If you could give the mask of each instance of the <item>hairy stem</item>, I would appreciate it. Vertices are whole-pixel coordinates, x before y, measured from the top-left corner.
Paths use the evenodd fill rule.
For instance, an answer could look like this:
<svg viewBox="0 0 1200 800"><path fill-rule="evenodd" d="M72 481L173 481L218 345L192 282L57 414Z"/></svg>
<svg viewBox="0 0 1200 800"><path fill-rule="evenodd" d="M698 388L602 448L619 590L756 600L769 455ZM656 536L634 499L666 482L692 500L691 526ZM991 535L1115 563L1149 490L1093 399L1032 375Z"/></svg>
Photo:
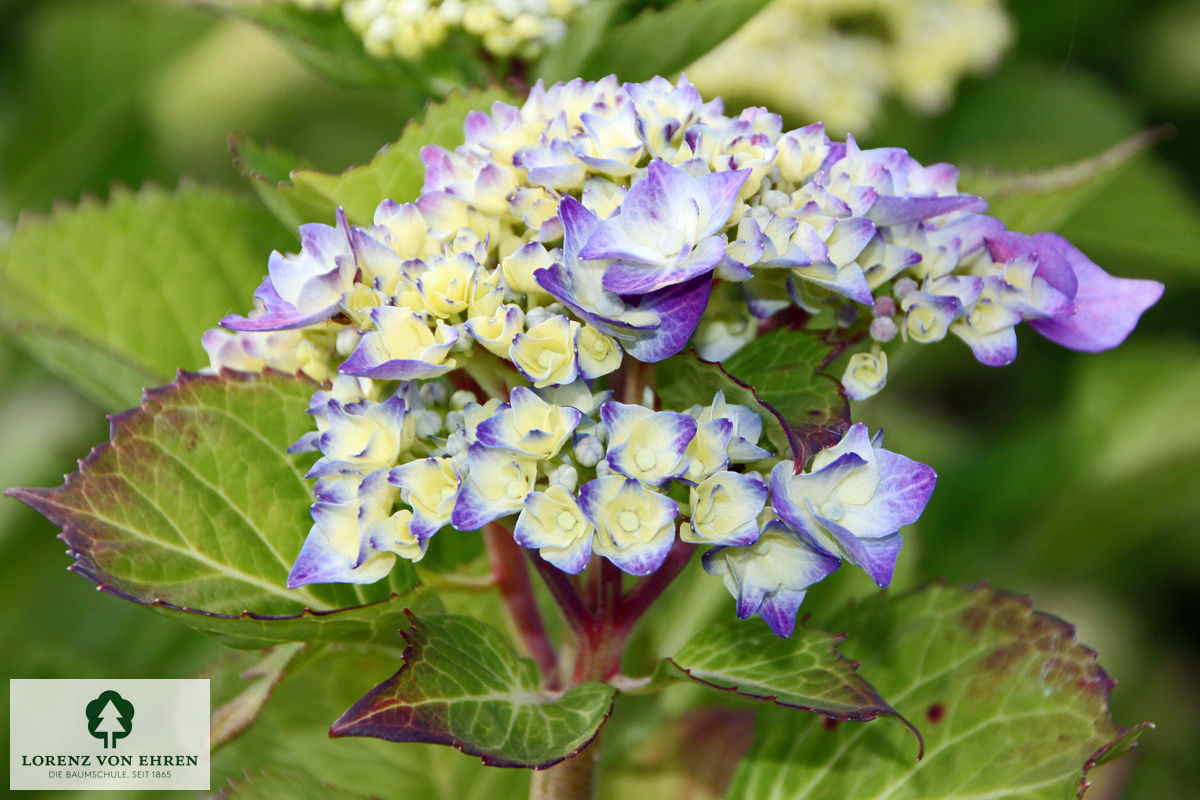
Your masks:
<svg viewBox="0 0 1200 800"><path fill-rule="evenodd" d="M497 522L484 526L483 537L492 567L492 576L521 639L539 667L545 685L550 689L557 689L560 684L557 656L536 603L522 549L515 543L510 532Z"/></svg>

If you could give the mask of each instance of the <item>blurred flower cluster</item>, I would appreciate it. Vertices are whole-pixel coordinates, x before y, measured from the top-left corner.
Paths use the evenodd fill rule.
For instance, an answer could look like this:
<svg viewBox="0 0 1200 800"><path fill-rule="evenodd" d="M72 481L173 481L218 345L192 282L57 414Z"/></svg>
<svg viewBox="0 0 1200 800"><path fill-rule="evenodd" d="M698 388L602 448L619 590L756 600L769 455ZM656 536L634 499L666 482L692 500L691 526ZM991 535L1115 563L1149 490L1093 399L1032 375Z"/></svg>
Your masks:
<svg viewBox="0 0 1200 800"><path fill-rule="evenodd" d="M863 347L849 359L843 382L851 400L870 396L887 380L883 344L898 338L932 343L954 333L987 365L1006 364L1016 356L1015 325L1024 321L1055 342L1085 351L1119 344L1162 291L1158 283L1112 278L1059 236L1014 234L982 212L981 199L957 193L952 166L922 166L900 148L861 150L852 138L832 142L819 124L784 133L780 117L758 107L727 117L719 101L705 103L687 79L622 85L612 78L534 87L522 108L501 103L466 116L464 144L453 151L426 146L424 188L415 203L383 202L369 228L350 225L339 209L336 225L305 224L298 255L272 254L252 313L228 317L203 340L215 368L301 370L319 381L336 376L310 405L318 428L293 449L318 451L312 528L289 583L378 581L398 557L418 560L438 530L468 531L513 516L515 540L565 572L579 573L594 553L634 576L654 572L679 540L711 546L704 563L737 597L740 617L758 613L786 636L805 589L847 560L883 586L891 580L903 526L917 520L934 487L934 470L889 451L859 423L806 465L760 447L764 409L730 404L720 392L702 407L663 409L643 366L677 356L690 342L705 359L725 360L781 315Z"/></svg>
<svg viewBox="0 0 1200 800"><path fill-rule="evenodd" d="M479 40L486 51L495 56L533 58L562 39L566 31L566 21L575 9L587 0L291 0L298 6L311 10L331 10L340 7L348 26L362 37L366 52L380 58L394 57L406 60L417 60L430 50L436 49L457 31Z"/></svg>
<svg viewBox="0 0 1200 800"><path fill-rule="evenodd" d="M935 113L947 107L957 82L965 75L986 70L997 62L1013 36L1012 27L999 0L775 0L728 40L688 69L693 79L703 90L727 95L765 98L774 106L825 122L832 130L865 132L889 94L921 113Z"/></svg>

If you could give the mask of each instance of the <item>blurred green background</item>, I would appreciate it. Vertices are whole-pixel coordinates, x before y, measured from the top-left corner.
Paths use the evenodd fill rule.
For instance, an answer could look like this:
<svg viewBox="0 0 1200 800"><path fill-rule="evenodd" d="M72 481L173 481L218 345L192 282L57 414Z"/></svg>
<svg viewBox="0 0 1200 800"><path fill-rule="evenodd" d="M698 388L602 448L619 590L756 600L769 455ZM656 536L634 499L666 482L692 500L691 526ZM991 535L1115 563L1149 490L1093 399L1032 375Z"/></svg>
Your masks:
<svg viewBox="0 0 1200 800"><path fill-rule="evenodd" d="M1071 620L1117 681L1113 716L1121 723L1157 722L1134 755L1108 768L1097 796L1140 798L1190 797L1200 783L1200 688L1200 629L1193 623L1200 600L1200 229L1200 47L1200 4L1168 0L1013 0L1016 44L995 73L965 81L953 106L939 118L918 118L893 104L863 144L906 146L918 159L1014 170L1046 168L1095 155L1141 130L1169 122L1172 135L1082 192L1051 200L1050 223L1114 275L1160 279L1168 289L1123 348L1101 355L1070 354L1023 330L1017 363L1001 370L981 367L957 341L903 351L887 392L860 407L858 417L887 429L889 447L936 467L940 485L921 523L907 534L899 588L942 577L953 583L981 582L1032 595L1037 607ZM21 213L41 213L89 194L104 197L114 184L175 186L185 175L207 185L242 186L225 144L233 130L282 146L326 170L366 160L420 110L421 101L399 90L343 88L309 72L267 35L246 24L180 5L120 0L13 0L0 3L0 242ZM65 570L69 562L50 524L12 499L2 498L0 506L0 670L7 677L181 677L194 675L224 652L215 642L96 589ZM107 434L102 410L26 356L11 336L0 351L0 486L51 486ZM841 573L809 593L808 610L864 587ZM731 610L721 588L710 581L705 589L723 614Z"/></svg>

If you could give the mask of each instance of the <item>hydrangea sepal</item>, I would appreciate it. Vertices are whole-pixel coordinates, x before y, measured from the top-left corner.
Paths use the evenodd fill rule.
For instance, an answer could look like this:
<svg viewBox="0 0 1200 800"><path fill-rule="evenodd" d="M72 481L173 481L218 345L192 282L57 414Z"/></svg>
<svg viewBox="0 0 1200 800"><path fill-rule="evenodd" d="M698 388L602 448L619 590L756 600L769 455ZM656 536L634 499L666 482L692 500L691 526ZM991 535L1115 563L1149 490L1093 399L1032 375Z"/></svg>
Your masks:
<svg viewBox="0 0 1200 800"><path fill-rule="evenodd" d="M409 612L410 625L401 632L407 644L401 669L354 704L330 728L331 737L366 736L397 742L420 742L449 745L482 759L489 766L546 768L577 754L593 740L610 713L616 689L606 684L585 681L558 698L547 697L540 690L541 679L534 661L518 656L504 635L474 618L449 614L416 615Z"/></svg>

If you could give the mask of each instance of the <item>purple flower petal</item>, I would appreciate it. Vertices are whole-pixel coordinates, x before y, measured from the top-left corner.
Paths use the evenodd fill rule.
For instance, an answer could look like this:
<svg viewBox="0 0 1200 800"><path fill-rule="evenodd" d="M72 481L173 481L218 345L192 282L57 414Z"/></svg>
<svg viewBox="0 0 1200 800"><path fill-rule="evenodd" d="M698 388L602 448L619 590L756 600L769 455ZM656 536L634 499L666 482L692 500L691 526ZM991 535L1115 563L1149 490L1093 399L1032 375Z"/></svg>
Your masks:
<svg viewBox="0 0 1200 800"><path fill-rule="evenodd" d="M1058 344L1077 351L1098 352L1120 345L1136 326L1143 312L1159 300L1165 287L1157 281L1118 278L1111 275L1095 264L1063 238L1055 234L1040 234L1034 237L1039 253L1056 253L1071 269L1079 286L1073 298L1077 311L1071 316L1032 320L1029 324L1042 335ZM1055 278L1046 276L1053 286Z"/></svg>

